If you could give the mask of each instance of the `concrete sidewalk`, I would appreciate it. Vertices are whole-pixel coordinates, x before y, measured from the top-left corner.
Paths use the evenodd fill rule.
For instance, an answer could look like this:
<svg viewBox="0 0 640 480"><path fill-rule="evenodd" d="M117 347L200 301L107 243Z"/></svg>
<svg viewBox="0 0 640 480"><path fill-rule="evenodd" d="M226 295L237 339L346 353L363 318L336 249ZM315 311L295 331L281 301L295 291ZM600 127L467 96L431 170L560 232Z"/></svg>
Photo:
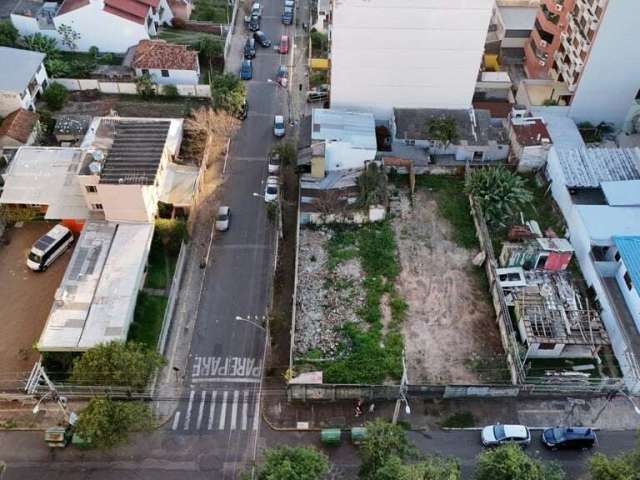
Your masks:
<svg viewBox="0 0 640 480"><path fill-rule="evenodd" d="M640 428L640 416L636 413L630 399L619 396L608 402L605 397L593 399L568 398L564 399L469 398L463 399L435 399L409 398L412 415L406 415L403 406L398 420L410 424L412 429L421 430L438 430L444 422L453 415L468 412L473 415L474 423L468 427L479 427L496 423L511 423L522 424L532 427L543 427L557 425L587 426L607 430L635 430ZM268 389L269 395L264 403L263 416L266 423L274 430L299 430L299 422L308 423L308 429L320 429L330 427L349 428L355 426L360 426L376 417L392 419L395 402L376 402L373 413L369 413L370 401L363 404L363 415L355 417L355 402L349 401L326 403L288 404L283 391L276 393L275 389Z"/></svg>

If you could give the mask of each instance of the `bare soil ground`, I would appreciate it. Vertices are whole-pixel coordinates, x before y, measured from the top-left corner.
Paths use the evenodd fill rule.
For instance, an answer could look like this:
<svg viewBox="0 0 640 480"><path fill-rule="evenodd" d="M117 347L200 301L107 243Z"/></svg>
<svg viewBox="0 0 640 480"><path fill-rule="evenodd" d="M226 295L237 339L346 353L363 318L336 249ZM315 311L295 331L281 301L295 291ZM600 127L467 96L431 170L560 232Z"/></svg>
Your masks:
<svg viewBox="0 0 640 480"><path fill-rule="evenodd" d="M60 257L44 272L34 272L26 267L26 258L34 242L55 224L44 222L25 223L21 228L9 228L4 236L10 242L6 245L0 245L0 282L2 298L0 305L0 383L15 378L14 374L30 370L39 355L32 348L33 343L38 340L50 310L55 292L59 285L71 256L71 249Z"/></svg>
<svg viewBox="0 0 640 480"><path fill-rule="evenodd" d="M400 216L396 217L393 222L402 267L398 282L398 289L409 305L404 330L408 376L411 383L425 383L469 384L480 383L479 375L469 364L475 356L503 355L493 308L488 293L481 288L473 272L472 258L478 253L460 247L452 241L452 230L448 222L439 216L436 200L429 192L418 190L412 210L406 202Z"/></svg>

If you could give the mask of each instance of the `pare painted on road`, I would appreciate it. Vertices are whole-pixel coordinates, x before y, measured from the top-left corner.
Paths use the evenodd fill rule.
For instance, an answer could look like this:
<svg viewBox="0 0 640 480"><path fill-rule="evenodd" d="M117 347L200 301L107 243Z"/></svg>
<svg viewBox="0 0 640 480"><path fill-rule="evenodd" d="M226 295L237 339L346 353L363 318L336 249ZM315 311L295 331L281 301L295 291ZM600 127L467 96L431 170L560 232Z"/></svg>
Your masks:
<svg viewBox="0 0 640 480"><path fill-rule="evenodd" d="M246 357L225 357L195 356L193 361L192 374L192 379L232 378L239 378L248 377L253 380L259 379L261 375L262 367L261 361L254 358Z"/></svg>

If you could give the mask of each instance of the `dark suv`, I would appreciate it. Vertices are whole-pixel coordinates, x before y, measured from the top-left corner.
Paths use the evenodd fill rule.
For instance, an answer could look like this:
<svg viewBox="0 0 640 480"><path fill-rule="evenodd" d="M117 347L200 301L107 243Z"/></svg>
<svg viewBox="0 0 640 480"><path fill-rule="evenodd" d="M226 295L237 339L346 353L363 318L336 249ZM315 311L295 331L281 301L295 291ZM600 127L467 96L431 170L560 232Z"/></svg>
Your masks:
<svg viewBox="0 0 640 480"><path fill-rule="evenodd" d="M259 30L254 33L254 38L262 47L266 48L271 46L272 44L271 40L268 37L264 32Z"/></svg>
<svg viewBox="0 0 640 480"><path fill-rule="evenodd" d="M595 433L591 428L581 427L556 427L554 428L548 428L543 431L541 439L543 444L550 449L583 449L592 448L596 442L596 437Z"/></svg>
<svg viewBox="0 0 640 480"><path fill-rule="evenodd" d="M247 59L251 59L255 58L256 54L255 38L249 37L246 41L244 48L244 58Z"/></svg>

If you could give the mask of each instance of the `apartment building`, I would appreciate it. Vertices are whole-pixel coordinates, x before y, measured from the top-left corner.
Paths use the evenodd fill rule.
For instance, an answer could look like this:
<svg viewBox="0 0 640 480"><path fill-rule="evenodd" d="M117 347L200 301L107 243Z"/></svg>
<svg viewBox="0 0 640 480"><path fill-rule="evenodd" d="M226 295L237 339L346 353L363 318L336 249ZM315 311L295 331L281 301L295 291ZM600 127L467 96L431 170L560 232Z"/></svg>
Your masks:
<svg viewBox="0 0 640 480"><path fill-rule="evenodd" d="M37 52L0 46L0 117L5 117L19 109L35 111L35 100L45 89L49 80L44 64L45 54Z"/></svg>
<svg viewBox="0 0 640 480"><path fill-rule="evenodd" d="M465 109L471 107L477 78L494 4L493 0L343 0L334 3L331 15L331 107L353 111L370 111L378 119L390 120L394 108L426 108Z"/></svg>
<svg viewBox="0 0 640 480"><path fill-rule="evenodd" d="M620 126L627 121L637 102L640 89L640 50L636 47L640 42L640 31L637 27L637 21L640 16L640 3L636 0L544 0L538 13L530 39L525 48L525 70L530 77L536 79L551 79L564 84L567 89L557 100L559 104L569 106L569 116L578 122L587 121L597 124L603 121Z"/></svg>

